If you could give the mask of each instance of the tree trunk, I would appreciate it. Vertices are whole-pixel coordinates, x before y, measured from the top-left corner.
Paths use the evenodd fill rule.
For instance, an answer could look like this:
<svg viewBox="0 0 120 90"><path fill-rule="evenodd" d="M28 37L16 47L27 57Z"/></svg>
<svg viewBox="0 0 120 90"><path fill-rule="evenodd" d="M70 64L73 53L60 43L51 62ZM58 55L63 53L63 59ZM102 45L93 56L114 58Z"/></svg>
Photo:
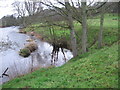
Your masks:
<svg viewBox="0 0 120 90"><path fill-rule="evenodd" d="M22 26L23 28L26 27L26 21L24 15L21 20L20 25L22 22Z"/></svg>
<svg viewBox="0 0 120 90"><path fill-rule="evenodd" d="M100 29L98 37L98 48L101 48L102 46L102 40L103 36L102 38L103 34L102 36L103 32L103 28L104 18L104 11L102 9L100 20Z"/></svg>
<svg viewBox="0 0 120 90"><path fill-rule="evenodd" d="M74 58L76 55L77 57L77 46L75 32L74 27L73 20L71 12L71 10L69 2L65 0L66 8L68 11L67 10L68 16L68 22L70 31L71 45Z"/></svg>
<svg viewBox="0 0 120 90"><path fill-rule="evenodd" d="M70 28L70 33L71 41L71 45L74 58L76 55L77 57L77 48L76 39L74 27L72 17L71 15L68 15L68 19Z"/></svg>
<svg viewBox="0 0 120 90"><path fill-rule="evenodd" d="M85 0L83 1L85 2L81 2L82 10L82 53L86 53L87 51L87 17L86 8L86 4Z"/></svg>

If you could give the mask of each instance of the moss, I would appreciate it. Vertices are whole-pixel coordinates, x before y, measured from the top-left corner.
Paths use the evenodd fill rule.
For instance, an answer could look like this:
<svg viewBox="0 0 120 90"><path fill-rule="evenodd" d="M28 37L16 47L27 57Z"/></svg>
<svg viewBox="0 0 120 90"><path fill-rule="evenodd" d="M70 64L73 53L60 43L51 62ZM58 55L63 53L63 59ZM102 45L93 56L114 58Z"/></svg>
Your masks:
<svg viewBox="0 0 120 90"><path fill-rule="evenodd" d="M31 52L30 51L28 48L22 48L24 49L20 49L19 54L20 56L27 57L29 56Z"/></svg>

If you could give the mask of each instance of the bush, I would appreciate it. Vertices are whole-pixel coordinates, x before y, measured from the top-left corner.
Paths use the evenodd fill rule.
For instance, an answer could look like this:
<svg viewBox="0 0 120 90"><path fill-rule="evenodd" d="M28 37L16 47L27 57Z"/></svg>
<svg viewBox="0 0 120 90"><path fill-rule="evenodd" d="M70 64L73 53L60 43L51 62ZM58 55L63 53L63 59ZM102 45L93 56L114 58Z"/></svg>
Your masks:
<svg viewBox="0 0 120 90"><path fill-rule="evenodd" d="M38 47L36 43L34 42L30 42L29 44L25 45L26 46L22 49L20 49L19 54L20 55L24 57L28 57L32 52L38 49Z"/></svg>
<svg viewBox="0 0 120 90"><path fill-rule="evenodd" d="M30 50L30 52L32 52L38 49L38 47L36 43L32 42L31 42L24 47Z"/></svg>
<svg viewBox="0 0 120 90"><path fill-rule="evenodd" d="M24 49L20 49L19 54L20 55L24 57L28 57L30 54L31 53L29 49L27 48L22 48Z"/></svg>

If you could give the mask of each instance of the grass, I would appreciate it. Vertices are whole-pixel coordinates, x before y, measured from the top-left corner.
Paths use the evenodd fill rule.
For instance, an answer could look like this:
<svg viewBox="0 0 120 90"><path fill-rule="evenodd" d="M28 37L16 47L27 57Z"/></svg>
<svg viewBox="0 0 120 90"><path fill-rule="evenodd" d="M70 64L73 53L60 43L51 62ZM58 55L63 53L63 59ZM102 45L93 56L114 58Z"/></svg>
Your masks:
<svg viewBox="0 0 120 90"><path fill-rule="evenodd" d="M118 45L116 44L115 44L110 47L106 47L92 54L88 54L90 55L82 58L80 57L82 56L75 57L77 58L72 59L67 63L64 65L60 67L55 68L51 68L41 69L34 72L30 74L26 75L22 77L16 78L15 79L10 81L5 84L3 84L3 88L117 88L118 86L118 52L117 54L118 49Z"/></svg>
<svg viewBox="0 0 120 90"><path fill-rule="evenodd" d="M105 16L104 28L103 35L103 47L105 48L100 49L96 49L97 47L97 42L90 48L88 53L80 55L75 58L71 59L69 62L64 65L60 67L54 68L46 68L38 70L30 74L17 78L14 79L4 84L3 83L3 88L117 88L118 86L118 55L117 50L118 52L118 45L116 44L112 44L118 41L118 20L114 20L117 18L117 15L107 14ZM99 20L100 22L99 16L93 19L88 19L88 43L89 45L95 40L93 39L97 39L100 25L99 24ZM40 24L35 24L31 26L30 26L25 29L26 32L31 31L33 30L38 33L42 34L43 38L44 36L46 40L49 39L50 39L50 33L49 28L47 28L39 27ZM56 39L62 36L64 36L69 42L70 34L69 30L60 28L61 27L54 27ZM78 47L79 46L81 45L81 26L79 23L75 22L74 23L77 40Z"/></svg>
<svg viewBox="0 0 120 90"><path fill-rule="evenodd" d="M103 37L103 46L108 45L108 46L118 41L118 20L113 20L119 17L115 13L114 17L112 14L105 14L104 26ZM88 34L87 32L88 36L88 44L89 46L93 43L95 39L97 40L100 26L100 18L98 15L96 18L88 19ZM53 36L50 35L50 28L48 27L44 28L46 27L38 27L42 24L38 23L39 24L34 24L30 26L29 26L24 30L28 32L29 31L33 30L38 33L39 33L44 37L45 37L46 42L47 41L51 41L50 40ZM56 38L60 38L62 36L63 38L63 35L66 39L66 40L70 42L70 33L69 29L65 29L60 27L54 26L55 36ZM77 42L78 46L80 47L81 45L81 37L82 29L81 25L77 22L75 20L74 25L76 34ZM94 49L97 48L97 42L96 43L93 47L90 47ZM79 48L77 49L81 50L81 48Z"/></svg>

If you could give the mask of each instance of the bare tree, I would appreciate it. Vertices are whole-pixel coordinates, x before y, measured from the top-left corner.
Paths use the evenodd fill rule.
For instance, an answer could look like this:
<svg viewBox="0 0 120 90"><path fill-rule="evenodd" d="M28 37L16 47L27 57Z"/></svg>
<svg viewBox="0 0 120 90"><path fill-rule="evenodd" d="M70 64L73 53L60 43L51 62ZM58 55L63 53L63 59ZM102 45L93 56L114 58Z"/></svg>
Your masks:
<svg viewBox="0 0 120 90"><path fill-rule="evenodd" d="M26 12L23 2L17 1L16 1L12 4L15 9L15 11L17 11L18 18L19 17L25 17Z"/></svg>
<svg viewBox="0 0 120 90"><path fill-rule="evenodd" d="M21 2L23 1L16 1L12 4L17 12L18 17L22 19L23 26L27 26L26 25L31 23L33 20L32 21L33 15L34 15L40 12L40 10L41 12L43 8L42 7L40 1L28 0L24 0L26 1Z"/></svg>
<svg viewBox="0 0 120 90"><path fill-rule="evenodd" d="M24 5L25 3L25 8L28 13L29 16L31 16L37 13L38 13L43 9L41 5L40 1L29 0L25 0Z"/></svg>
<svg viewBox="0 0 120 90"><path fill-rule="evenodd" d="M76 55L77 51L77 46L76 42L75 33L73 21L75 20L79 22L82 26L82 38L81 36L82 43L81 48L82 46L82 53L88 52L87 51L87 19L90 14L94 12L94 13L98 13L98 9L100 9L105 3L106 2L100 3L93 3L95 2L91 1L88 6L86 0L81 0L83 1L77 0L75 3L74 0L65 0L63 1L59 0L55 0L58 5L57 7L57 5L53 4L50 0L47 0L47 2L42 2L42 4L47 5L45 6L49 7L49 9L53 10L58 14L62 16L67 22L71 35L71 42L72 50L74 54L75 57L77 54ZM55 25L59 26L61 25L54 24L56 23L52 23ZM62 5L62 8L60 7L59 6L60 5ZM92 5L93 4L95 5Z"/></svg>
<svg viewBox="0 0 120 90"><path fill-rule="evenodd" d="M77 48L76 37L74 27L73 19L72 14L72 10L71 6L69 2L69 0L64 0L63 2L58 0L56 0L58 4L62 4L64 8L60 8L60 7L55 5L49 1L47 3L41 2L43 4L49 7L50 7L50 9L55 11L56 13L60 15L64 18L65 18L66 22L68 25L69 30L70 30L71 44L72 51L74 56L77 56ZM62 25L58 25L56 26L60 26ZM56 25L55 23L54 25ZM47 4L48 3L50 4Z"/></svg>
<svg viewBox="0 0 120 90"><path fill-rule="evenodd" d="M26 24L25 21L25 17L26 11L23 3L19 1L16 1L12 4L15 9L15 11L17 11L18 18L21 18L23 26L27 25Z"/></svg>
<svg viewBox="0 0 120 90"><path fill-rule="evenodd" d="M71 45L74 57L75 56L77 56L77 48L76 37L74 27L72 15L72 12L70 7L70 3L66 1L68 1L69 0L65 0L65 5L67 12L68 16L68 20L67 20L69 25L70 31L71 36L70 34L71 38Z"/></svg>

